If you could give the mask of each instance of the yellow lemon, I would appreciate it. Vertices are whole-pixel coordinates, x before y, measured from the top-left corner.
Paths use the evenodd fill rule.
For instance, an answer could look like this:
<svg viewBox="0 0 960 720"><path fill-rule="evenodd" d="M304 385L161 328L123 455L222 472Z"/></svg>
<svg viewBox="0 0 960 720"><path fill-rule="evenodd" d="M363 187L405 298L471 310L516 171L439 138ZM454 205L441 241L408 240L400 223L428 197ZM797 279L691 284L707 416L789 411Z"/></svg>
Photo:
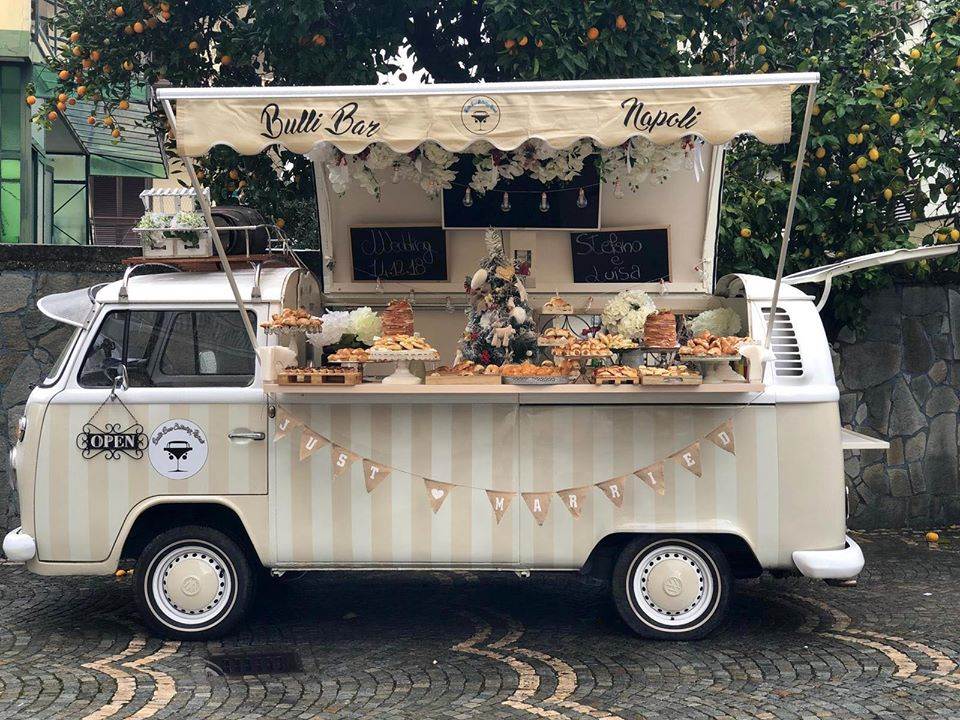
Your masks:
<svg viewBox="0 0 960 720"><path fill-rule="evenodd" d="M874 147L869 150L868 155L869 159L875 162L879 159L880 155L879 151Z"/></svg>
<svg viewBox="0 0 960 720"><path fill-rule="evenodd" d="M856 163L859 169L865 169L868 163L867 158L863 156L859 156L856 161Z"/></svg>
<svg viewBox="0 0 960 720"><path fill-rule="evenodd" d="M766 55L767 49L765 45L762 44L758 46L757 50L758 54L762 55Z"/></svg>
<svg viewBox="0 0 960 720"><path fill-rule="evenodd" d="M826 177L827 173L826 169L822 166L818 166L816 170L817 175L822 178L822 177Z"/></svg>
<svg viewBox="0 0 960 720"><path fill-rule="evenodd" d="M883 196L886 201L890 201L893 197L893 193L892 189L888 187L889 188L885 188L883 192Z"/></svg>
<svg viewBox="0 0 960 720"><path fill-rule="evenodd" d="M954 228L950 231L950 236L951 240L956 241L960 240L960 229Z"/></svg>
<svg viewBox="0 0 960 720"><path fill-rule="evenodd" d="M821 147L816 150L815 155L818 159L821 159L825 157L826 153L826 152L825 148Z"/></svg>
<svg viewBox="0 0 960 720"><path fill-rule="evenodd" d="M752 231L747 227L743 227L740 231L740 236L744 238L750 238L752 234Z"/></svg>
<svg viewBox="0 0 960 720"><path fill-rule="evenodd" d="M921 56L921 51L917 48L913 48L910 52L910 57L915 60L920 58Z"/></svg>
<svg viewBox="0 0 960 720"><path fill-rule="evenodd" d="M889 119L889 124L892 126L896 126L900 122L901 118L900 113L893 113Z"/></svg>

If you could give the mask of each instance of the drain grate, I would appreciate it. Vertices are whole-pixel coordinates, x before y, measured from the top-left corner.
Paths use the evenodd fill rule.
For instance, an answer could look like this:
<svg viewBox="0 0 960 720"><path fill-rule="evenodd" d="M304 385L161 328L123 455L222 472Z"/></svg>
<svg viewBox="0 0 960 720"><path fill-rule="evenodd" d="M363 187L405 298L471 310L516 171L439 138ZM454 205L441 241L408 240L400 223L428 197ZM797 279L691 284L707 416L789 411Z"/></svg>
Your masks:
<svg viewBox="0 0 960 720"><path fill-rule="evenodd" d="M242 651L232 651L211 655L207 661L224 676L258 675L271 674L284 674L301 672L303 668L300 656L297 652L284 649L274 650Z"/></svg>

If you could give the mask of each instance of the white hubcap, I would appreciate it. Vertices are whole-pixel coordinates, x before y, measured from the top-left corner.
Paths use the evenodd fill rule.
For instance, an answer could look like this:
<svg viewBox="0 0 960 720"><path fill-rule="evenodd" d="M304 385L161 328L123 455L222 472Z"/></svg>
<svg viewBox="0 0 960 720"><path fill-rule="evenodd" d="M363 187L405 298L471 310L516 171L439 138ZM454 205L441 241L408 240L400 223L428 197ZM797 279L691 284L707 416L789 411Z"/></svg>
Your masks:
<svg viewBox="0 0 960 720"><path fill-rule="evenodd" d="M194 625L207 624L226 609L232 595L233 573L231 564L216 551L206 546L187 545L178 547L162 555L156 563L151 585L155 602L162 613L181 624Z"/></svg>
<svg viewBox="0 0 960 720"><path fill-rule="evenodd" d="M638 557L634 564L635 570L632 575L630 595L638 614L661 626L670 627L686 626L700 619L712 607L716 588L709 560L685 545L664 545L656 548Z"/></svg>

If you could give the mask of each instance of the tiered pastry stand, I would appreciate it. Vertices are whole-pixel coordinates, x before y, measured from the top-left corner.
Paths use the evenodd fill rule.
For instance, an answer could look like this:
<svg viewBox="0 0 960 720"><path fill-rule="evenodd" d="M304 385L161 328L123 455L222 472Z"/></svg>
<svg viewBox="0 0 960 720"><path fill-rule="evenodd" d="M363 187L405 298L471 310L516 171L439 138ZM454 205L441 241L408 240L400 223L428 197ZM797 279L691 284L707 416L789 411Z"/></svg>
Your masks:
<svg viewBox="0 0 960 720"><path fill-rule="evenodd" d="M662 347L642 345L638 348L646 357L653 357L654 366L659 367L667 367L675 361L679 349L679 345L668 347Z"/></svg>
<svg viewBox="0 0 960 720"><path fill-rule="evenodd" d="M422 380L410 371L410 362L419 360L426 362L439 360L439 353L435 350L382 350L372 349L368 351L369 362L391 362L396 363L396 370L390 375L383 378L382 383L389 385L411 385L422 384Z"/></svg>
<svg viewBox="0 0 960 720"><path fill-rule="evenodd" d="M279 341L285 342L287 347L295 352L299 352L298 340L302 338L306 339L308 334L313 333L319 333L322 328L322 323L318 323L314 325L294 326L269 326L262 328L267 336L271 335L277 337Z"/></svg>

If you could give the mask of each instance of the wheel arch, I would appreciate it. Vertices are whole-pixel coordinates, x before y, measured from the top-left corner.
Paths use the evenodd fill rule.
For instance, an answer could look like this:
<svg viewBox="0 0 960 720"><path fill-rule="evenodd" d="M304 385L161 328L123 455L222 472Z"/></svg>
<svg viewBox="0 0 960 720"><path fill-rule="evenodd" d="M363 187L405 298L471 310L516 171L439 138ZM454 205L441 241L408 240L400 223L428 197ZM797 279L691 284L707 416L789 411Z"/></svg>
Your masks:
<svg viewBox="0 0 960 720"><path fill-rule="evenodd" d="M670 537L684 540L695 541L699 539L708 540L716 544L726 557L735 578L741 579L758 577L762 572L762 566L753 549L745 537L733 532L674 532L658 530L659 531L616 531L603 536L595 545L581 568L581 573L593 577L604 579L609 577L618 555L624 546L632 540L639 537L647 537L653 540Z"/></svg>

